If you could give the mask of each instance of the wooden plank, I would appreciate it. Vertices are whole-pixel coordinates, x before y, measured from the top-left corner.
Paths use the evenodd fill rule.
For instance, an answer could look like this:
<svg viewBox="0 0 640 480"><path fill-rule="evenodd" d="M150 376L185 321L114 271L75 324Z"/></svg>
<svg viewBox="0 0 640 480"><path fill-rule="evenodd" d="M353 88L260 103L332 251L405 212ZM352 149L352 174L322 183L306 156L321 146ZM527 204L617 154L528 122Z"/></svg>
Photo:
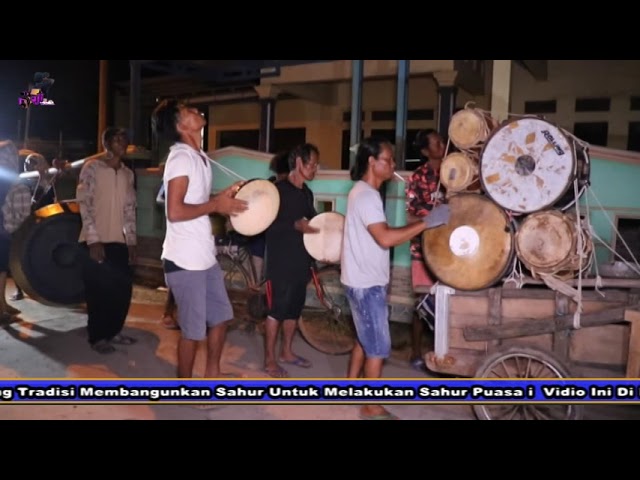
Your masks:
<svg viewBox="0 0 640 480"><path fill-rule="evenodd" d="M489 309L488 324L492 326L499 326L502 322L502 288L494 288L489 291ZM497 339L490 343L493 347L497 347L501 344L501 340Z"/></svg>
<svg viewBox="0 0 640 480"><path fill-rule="evenodd" d="M640 279L605 278L601 278L602 288L631 288L640 289ZM582 288L595 288L597 280L594 278L584 278L582 281ZM529 277L525 277L523 280L525 284L532 285L543 285L545 282ZM578 279L572 279L565 282L568 286L578 287Z"/></svg>
<svg viewBox="0 0 640 480"><path fill-rule="evenodd" d="M563 361L569 357L569 337L571 330L561 330L553 333L553 350ZM570 314L569 297L558 292L556 292L556 310L555 312L556 316L560 317Z"/></svg>
<svg viewBox="0 0 640 480"><path fill-rule="evenodd" d="M573 314L534 320L525 318L506 324L498 326L474 327L468 327L464 329L464 338L468 341L483 341L546 334L573 328ZM585 327L610 324L622 321L624 317L625 307L617 307L604 311L585 314L581 315L581 325Z"/></svg>

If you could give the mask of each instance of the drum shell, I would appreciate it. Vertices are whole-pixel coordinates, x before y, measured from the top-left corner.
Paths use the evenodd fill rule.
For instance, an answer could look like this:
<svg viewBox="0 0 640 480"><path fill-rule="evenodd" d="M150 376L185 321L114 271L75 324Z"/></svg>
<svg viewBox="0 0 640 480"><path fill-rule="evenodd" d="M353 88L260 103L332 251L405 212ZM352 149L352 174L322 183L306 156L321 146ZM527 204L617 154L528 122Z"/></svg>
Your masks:
<svg viewBox="0 0 640 480"><path fill-rule="evenodd" d="M448 133L449 138L454 145L462 151L476 150L480 150L487 139L498 126L498 122L490 116L487 112L471 107L467 107L455 113L452 117L449 124Z"/></svg>
<svg viewBox="0 0 640 480"><path fill-rule="evenodd" d="M479 173L479 162L477 156L463 152L456 152L446 156L443 160L440 169L440 176L441 182L446 189L447 194L452 194L467 191L467 192L480 190Z"/></svg>
<svg viewBox="0 0 640 480"><path fill-rule="evenodd" d="M573 182L576 177L576 157L574 153L574 143L560 128L545 120L535 117L525 117L508 121L492 133L484 145L480 154L480 178L483 192L501 207L508 211L527 214L552 208L573 188Z"/></svg>
<svg viewBox="0 0 640 480"><path fill-rule="evenodd" d="M28 296L42 304L58 306L78 305L84 302L84 284L82 274L82 257L83 253L78 241L82 225L78 204L74 202L63 202L43 207L29 216L12 236L9 264L11 275L16 283Z"/></svg>
<svg viewBox="0 0 640 480"><path fill-rule="evenodd" d="M451 197L448 202L451 210L449 224L427 230L422 235L422 248L425 263L428 269L440 282L458 290L471 291L489 288L503 279L511 266L515 257L513 236L515 232L514 224L504 210L483 194L467 193L460 193ZM475 247L470 241L470 251L462 253L455 251L456 243L462 237L473 234L477 235Z"/></svg>

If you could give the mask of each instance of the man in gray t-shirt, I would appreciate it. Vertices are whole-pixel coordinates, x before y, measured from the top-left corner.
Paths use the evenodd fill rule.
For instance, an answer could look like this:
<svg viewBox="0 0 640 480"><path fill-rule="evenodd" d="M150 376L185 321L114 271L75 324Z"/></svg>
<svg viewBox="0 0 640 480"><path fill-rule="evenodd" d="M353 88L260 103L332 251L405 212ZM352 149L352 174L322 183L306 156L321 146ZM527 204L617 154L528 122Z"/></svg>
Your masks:
<svg viewBox="0 0 640 480"><path fill-rule="evenodd" d="M341 263L341 279L349 302L358 339L351 355L347 378L380 378L384 361L390 354L391 348L387 294L390 272L389 248L405 243L425 230L446 224L449 217L449 207L445 205L438 206L426 217L403 227L393 228L388 225L379 191L382 184L393 177L395 166L392 146L387 140L379 138L367 138L360 143L351 176L356 183L348 195ZM362 419L397 419L381 405L364 405L359 413Z"/></svg>

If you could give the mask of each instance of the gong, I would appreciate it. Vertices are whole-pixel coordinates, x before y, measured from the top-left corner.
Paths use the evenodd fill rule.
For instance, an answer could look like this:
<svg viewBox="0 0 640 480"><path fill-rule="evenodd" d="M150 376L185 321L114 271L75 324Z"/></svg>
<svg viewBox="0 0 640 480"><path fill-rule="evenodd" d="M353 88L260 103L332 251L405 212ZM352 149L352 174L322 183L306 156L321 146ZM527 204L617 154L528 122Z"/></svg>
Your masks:
<svg viewBox="0 0 640 480"><path fill-rule="evenodd" d="M82 225L77 202L62 202L43 207L32 214L12 236L9 266L14 282L31 298L43 304L64 306L80 304L85 301L81 257L83 253L78 241Z"/></svg>
<svg viewBox="0 0 640 480"><path fill-rule="evenodd" d="M478 290L490 287L504 277L513 260L515 252L514 241L514 228L505 211L494 202L482 194L460 193L450 198L448 203L450 208L450 218L448 224L425 231L422 236L423 251L426 265L441 282L453 288L461 290Z"/></svg>

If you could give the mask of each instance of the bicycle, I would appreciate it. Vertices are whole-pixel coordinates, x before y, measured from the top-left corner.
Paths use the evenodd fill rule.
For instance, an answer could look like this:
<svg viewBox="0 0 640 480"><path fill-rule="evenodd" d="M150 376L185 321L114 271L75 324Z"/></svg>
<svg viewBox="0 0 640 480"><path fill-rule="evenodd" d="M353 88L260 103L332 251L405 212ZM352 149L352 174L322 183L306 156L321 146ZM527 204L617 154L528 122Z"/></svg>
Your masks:
<svg viewBox="0 0 640 480"><path fill-rule="evenodd" d="M343 355L352 351L356 337L348 302L340 280L340 267L335 265L316 266L312 270L312 277L308 287L316 295L308 295L304 311L299 323L299 329L304 340L317 350L329 355ZM266 319L266 281L258 277L251 260L251 253L248 248L249 238L234 232L216 238L218 262L223 270L225 284L234 308L245 308L251 322L257 323Z"/></svg>

